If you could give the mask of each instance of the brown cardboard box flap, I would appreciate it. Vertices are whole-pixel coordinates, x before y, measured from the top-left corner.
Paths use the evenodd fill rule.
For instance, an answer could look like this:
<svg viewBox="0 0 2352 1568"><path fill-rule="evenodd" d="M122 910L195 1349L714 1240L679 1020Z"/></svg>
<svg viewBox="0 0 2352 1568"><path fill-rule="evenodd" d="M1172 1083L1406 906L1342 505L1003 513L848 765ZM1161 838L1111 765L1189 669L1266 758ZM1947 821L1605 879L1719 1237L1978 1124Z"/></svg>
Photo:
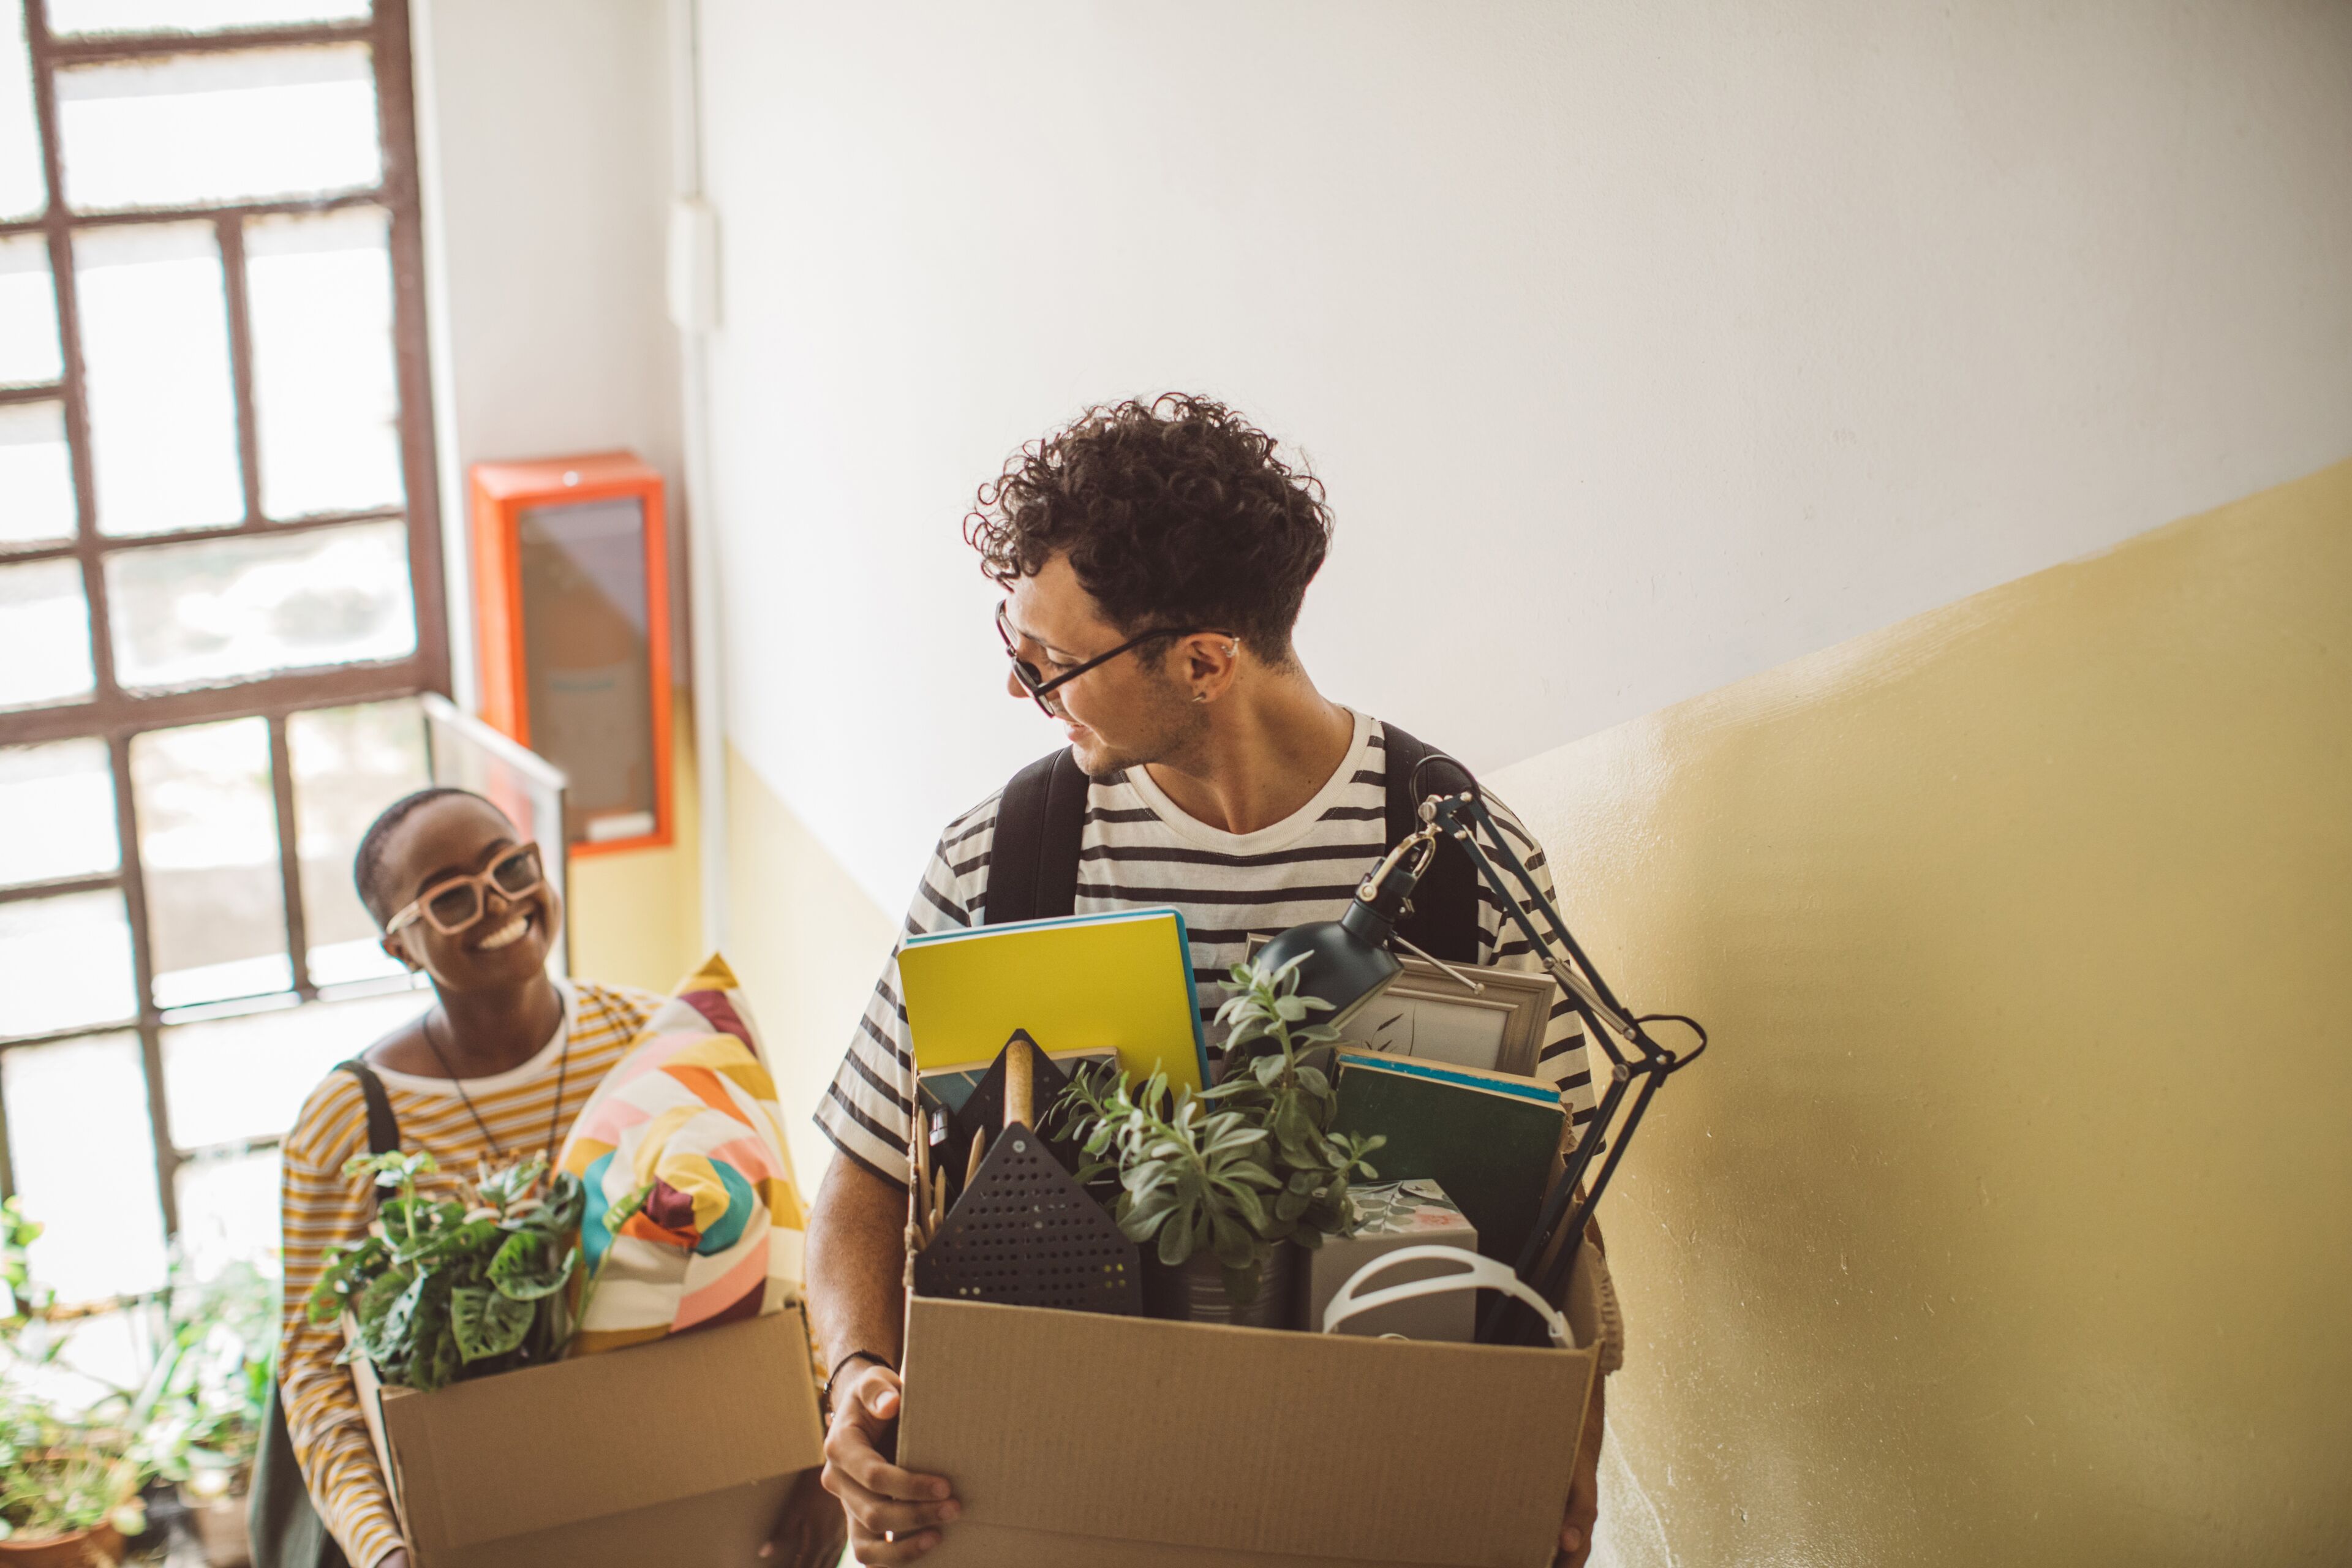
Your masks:
<svg viewBox="0 0 2352 1568"><path fill-rule="evenodd" d="M449 1385L430 1394L398 1387L373 1390L363 1368L356 1368L408 1538L421 1559L431 1561L463 1548L768 1482L822 1463L822 1441L801 1310L793 1307L759 1319L668 1337L652 1343Z"/></svg>
<svg viewBox="0 0 2352 1568"><path fill-rule="evenodd" d="M1594 1352L1390 1341L1210 1326L919 1298L909 1302L901 1464L951 1479L964 1513L926 1561L945 1568L1114 1564L1125 1568L1349 1568L1367 1564L1534 1568L1549 1561L1558 1535L1596 1358Z"/></svg>

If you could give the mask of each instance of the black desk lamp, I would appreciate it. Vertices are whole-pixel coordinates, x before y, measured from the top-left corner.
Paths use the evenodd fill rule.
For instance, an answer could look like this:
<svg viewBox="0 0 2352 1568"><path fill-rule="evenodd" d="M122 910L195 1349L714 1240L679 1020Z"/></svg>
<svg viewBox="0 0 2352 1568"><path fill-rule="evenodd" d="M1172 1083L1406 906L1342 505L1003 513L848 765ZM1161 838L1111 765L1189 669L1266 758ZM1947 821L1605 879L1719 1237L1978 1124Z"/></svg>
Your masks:
<svg viewBox="0 0 2352 1568"><path fill-rule="evenodd" d="M1332 1004L1328 1023L1341 1026L1395 980L1402 966L1388 947L1399 913L1446 837L1459 846L1539 958L1611 1061L1609 1081L1584 1131L1547 1195L1538 1224L1516 1263L1517 1275L1547 1300L1559 1301L1595 1206L1656 1090L1667 1077L1697 1058L1706 1047L1706 1032L1695 1020L1677 1015L1633 1016L1619 1003L1486 811L1475 779L1453 759L1433 753L1415 768L1411 788L1421 795L1423 771L1433 764L1459 773L1464 788L1424 795L1419 813L1422 826L1392 848L1363 882L1340 920L1290 928L1261 948L1254 963L1268 972L1301 957L1297 992ZM1532 1314L1505 1297L1489 1308L1478 1338L1492 1342L1519 1336L1509 1331L1514 1314L1532 1324ZM1679 1055L1655 1043L1643 1026L1650 1022L1679 1022L1697 1036L1697 1047ZM1494 860L1506 866L1524 896L1505 880ZM1477 841L1481 828L1496 852L1492 859Z"/></svg>

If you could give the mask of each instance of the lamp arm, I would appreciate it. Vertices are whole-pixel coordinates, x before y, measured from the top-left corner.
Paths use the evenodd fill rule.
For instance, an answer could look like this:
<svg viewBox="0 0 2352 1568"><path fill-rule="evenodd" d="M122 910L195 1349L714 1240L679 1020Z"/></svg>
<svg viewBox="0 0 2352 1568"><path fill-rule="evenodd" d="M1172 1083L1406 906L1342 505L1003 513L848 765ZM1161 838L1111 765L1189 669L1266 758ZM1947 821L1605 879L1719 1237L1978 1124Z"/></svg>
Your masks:
<svg viewBox="0 0 2352 1568"><path fill-rule="evenodd" d="M1462 795L1434 800L1431 823L1454 838L1467 854L1487 887L1496 893L1546 968L1581 1005L1580 1009L1599 1030L1613 1033L1647 1056L1658 1049L1615 998L1574 939L1552 901L1545 896L1475 795ZM1482 826L1531 903L1554 932L1549 939L1536 929L1520 900L1478 843L1477 826ZM1573 965L1559 955L1562 947L1574 961ZM1607 1046L1612 1058L1618 1058L1614 1046ZM1463 812L1469 812L1472 821L1464 823Z"/></svg>

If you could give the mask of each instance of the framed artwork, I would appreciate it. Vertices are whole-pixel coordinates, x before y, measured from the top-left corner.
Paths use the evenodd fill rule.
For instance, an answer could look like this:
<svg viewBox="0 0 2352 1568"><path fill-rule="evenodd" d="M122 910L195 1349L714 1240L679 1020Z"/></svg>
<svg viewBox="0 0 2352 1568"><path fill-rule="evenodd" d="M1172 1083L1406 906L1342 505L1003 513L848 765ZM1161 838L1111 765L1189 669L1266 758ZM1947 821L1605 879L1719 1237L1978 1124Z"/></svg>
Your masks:
<svg viewBox="0 0 2352 1568"><path fill-rule="evenodd" d="M1452 967L1476 984L1475 991L1442 967L1417 957L1399 955L1404 972L1349 1023L1346 1044L1353 1047L1488 1070L1534 1077L1557 988L1551 977L1544 973L1457 964ZM1247 949L1252 956L1271 938L1269 933L1253 933Z"/></svg>

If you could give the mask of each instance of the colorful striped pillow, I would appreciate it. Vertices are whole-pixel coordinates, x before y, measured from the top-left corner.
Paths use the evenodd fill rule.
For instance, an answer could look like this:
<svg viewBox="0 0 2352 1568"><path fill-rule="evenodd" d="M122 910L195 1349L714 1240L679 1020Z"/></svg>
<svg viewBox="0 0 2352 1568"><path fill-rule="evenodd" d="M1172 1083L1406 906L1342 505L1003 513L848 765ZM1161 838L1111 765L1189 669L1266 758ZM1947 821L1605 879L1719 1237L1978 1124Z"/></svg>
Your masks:
<svg viewBox="0 0 2352 1568"><path fill-rule="evenodd" d="M781 1108L735 975L715 953L652 1015L630 1048L598 1087L565 1142L559 1167L580 1177L585 1190L583 1279L573 1305L583 1315L571 1353L590 1353L645 1342L667 1334L774 1311L800 1299L806 1217L784 1138ZM614 1234L606 1216L643 1192L643 1204Z"/></svg>

